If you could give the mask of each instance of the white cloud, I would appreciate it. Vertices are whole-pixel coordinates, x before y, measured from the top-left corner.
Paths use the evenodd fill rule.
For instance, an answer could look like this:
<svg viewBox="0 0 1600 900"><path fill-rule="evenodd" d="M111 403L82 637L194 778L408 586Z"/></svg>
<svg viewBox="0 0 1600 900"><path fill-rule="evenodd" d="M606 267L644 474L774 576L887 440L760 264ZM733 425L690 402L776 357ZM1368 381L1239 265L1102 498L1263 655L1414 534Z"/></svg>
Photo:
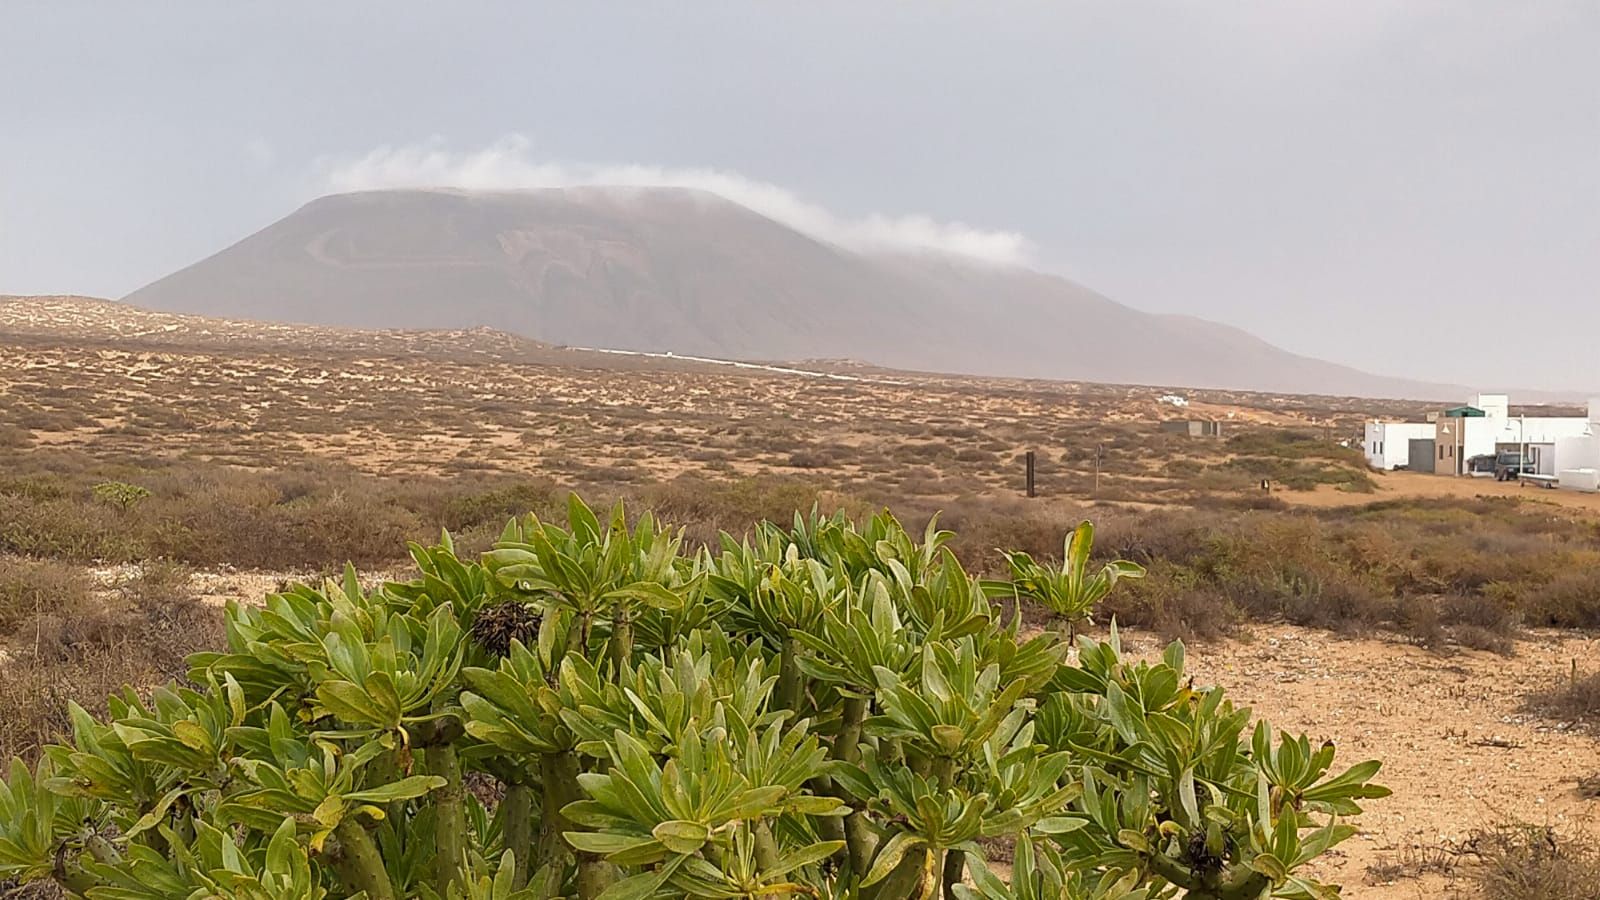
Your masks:
<svg viewBox="0 0 1600 900"><path fill-rule="evenodd" d="M512 134L476 151L451 150L440 137L409 146L383 146L357 158L326 158L318 162L324 188L339 192L408 187L446 187L482 191L586 186L677 187L707 190L820 240L855 249L890 251L938 251L1004 264L1022 264L1029 260L1033 246L1017 232L985 230L957 222L940 222L926 216L873 214L863 218L843 218L787 189L727 171L711 169L681 169L639 164L604 164L539 161L532 157L528 138Z"/></svg>

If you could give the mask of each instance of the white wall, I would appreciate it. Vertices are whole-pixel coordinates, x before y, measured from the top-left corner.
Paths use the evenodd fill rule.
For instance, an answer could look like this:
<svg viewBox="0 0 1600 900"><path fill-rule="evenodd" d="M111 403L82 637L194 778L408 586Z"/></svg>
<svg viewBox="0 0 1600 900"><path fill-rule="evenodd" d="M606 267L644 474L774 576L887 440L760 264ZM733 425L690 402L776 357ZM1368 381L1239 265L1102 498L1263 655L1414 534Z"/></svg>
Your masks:
<svg viewBox="0 0 1600 900"><path fill-rule="evenodd" d="M1435 435L1434 423L1368 422L1365 427L1364 438L1364 451L1369 465L1377 469L1390 470L1409 462L1409 443L1411 439L1432 439Z"/></svg>
<svg viewBox="0 0 1600 900"><path fill-rule="evenodd" d="M1504 394L1478 394L1471 405L1485 412L1488 419L1506 419L1509 415L1509 396Z"/></svg>
<svg viewBox="0 0 1600 900"><path fill-rule="evenodd" d="M1555 463L1558 470L1585 469L1600 469L1600 436L1584 436L1558 439L1555 443ZM1600 435L1599 428L1596 435Z"/></svg>
<svg viewBox="0 0 1600 900"><path fill-rule="evenodd" d="M1563 417L1561 418L1527 418L1524 423L1515 418L1506 421L1500 440L1505 443L1552 443L1562 438L1583 436L1592 424L1586 417Z"/></svg>
<svg viewBox="0 0 1600 900"><path fill-rule="evenodd" d="M1464 438L1461 459L1469 459L1474 456L1496 453L1502 445L1508 449L1524 445L1553 445L1562 438L1581 437L1592 427L1587 418L1563 417L1515 417L1504 419L1488 417L1450 420L1461 427Z"/></svg>

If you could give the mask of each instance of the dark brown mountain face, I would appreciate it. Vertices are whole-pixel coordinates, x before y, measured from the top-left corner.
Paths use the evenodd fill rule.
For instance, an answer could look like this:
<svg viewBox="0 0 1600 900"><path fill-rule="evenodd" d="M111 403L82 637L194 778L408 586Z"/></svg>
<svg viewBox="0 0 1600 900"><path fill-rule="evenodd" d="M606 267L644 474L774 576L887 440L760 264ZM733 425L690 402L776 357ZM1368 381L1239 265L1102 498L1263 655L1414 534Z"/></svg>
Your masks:
<svg viewBox="0 0 1600 900"><path fill-rule="evenodd" d="M494 328L557 344L746 359L851 358L885 366L957 373L1379 396L1455 396L1461 389L1378 377L1282 351L1235 329L1199 320L1141 313L1060 277L937 254L864 254L832 246L707 192L599 187L486 193L433 190L377 191L324 197L223 251L136 291L126 301L146 308L224 317L364 328Z"/></svg>

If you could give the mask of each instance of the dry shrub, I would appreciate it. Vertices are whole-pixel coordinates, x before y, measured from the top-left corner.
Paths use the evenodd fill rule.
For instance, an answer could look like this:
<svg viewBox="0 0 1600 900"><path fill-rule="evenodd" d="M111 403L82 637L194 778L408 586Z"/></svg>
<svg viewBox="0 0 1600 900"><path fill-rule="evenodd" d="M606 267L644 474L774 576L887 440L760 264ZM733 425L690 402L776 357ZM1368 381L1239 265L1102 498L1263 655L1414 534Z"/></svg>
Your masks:
<svg viewBox="0 0 1600 900"><path fill-rule="evenodd" d="M827 514L836 506L822 503L823 495L812 484L781 479L749 478L728 482L708 480L686 476L667 482L643 486L634 505L652 511L660 520L686 529L686 539L692 543L714 545L720 532L742 535L760 521L767 520L788 524L796 510L806 511L817 505ZM852 511L861 512L859 505Z"/></svg>
<svg viewBox="0 0 1600 900"><path fill-rule="evenodd" d="M90 579L78 568L55 561L0 557L0 647L6 647L11 656L19 657L25 654L44 659L60 659L70 654L74 648L98 644L115 635L119 625L118 617L93 595Z"/></svg>
<svg viewBox="0 0 1600 900"><path fill-rule="evenodd" d="M34 436L30 429L10 424L0 424L0 448L28 448L34 443Z"/></svg>
<svg viewBox="0 0 1600 900"><path fill-rule="evenodd" d="M1461 849L1461 854L1469 860L1462 872L1479 895L1487 900L1594 900L1600 887L1600 842L1591 834L1562 833L1552 827L1510 822L1472 833Z"/></svg>
<svg viewBox="0 0 1600 900"><path fill-rule="evenodd" d="M441 512L441 526L453 532L460 532L479 526L492 525L498 530L507 520L532 512L542 517L548 517L564 504L564 494L549 480L520 482L499 488L471 493L450 499Z"/></svg>
<svg viewBox="0 0 1600 900"><path fill-rule="evenodd" d="M1538 626L1594 629L1600 627L1600 563L1592 563L1586 566L1563 569L1546 583L1528 592L1524 599L1527 621Z"/></svg>
<svg viewBox="0 0 1600 900"><path fill-rule="evenodd" d="M1148 570L1146 578L1123 582L1103 603L1096 619L1147 629L1157 633L1165 640L1201 641L1225 637L1235 633L1243 618L1237 607L1223 594L1208 586L1195 584L1163 562L1157 562Z"/></svg>
<svg viewBox="0 0 1600 900"><path fill-rule="evenodd" d="M941 513L939 527L957 535L950 547L969 572L997 573L1005 567L1000 549L1025 551L1041 561L1060 558L1065 534L1084 518L1081 508L1055 501L1049 502L1012 497L977 497L969 496L950 503ZM914 508L895 506L897 513L903 512L907 527L921 527L926 521L926 514L919 515Z"/></svg>
<svg viewBox="0 0 1600 900"><path fill-rule="evenodd" d="M155 562L105 595L96 595L81 572L67 583L77 586L68 596L74 607L42 610L12 631L0 676L0 759L17 755L32 759L41 746L67 736L70 725L66 709L70 700L96 713L104 713L106 697L128 685L140 690L185 676L185 656L198 650L223 648L225 639L221 610L197 602L189 591L187 571L171 564ZM50 572L44 564L31 563L39 589L60 588L60 572Z"/></svg>
<svg viewBox="0 0 1600 900"><path fill-rule="evenodd" d="M128 527L127 518L112 508L90 502L86 490L81 498L58 497L39 499L13 495L0 496L0 553L86 562L95 560L122 561L139 558L145 551L139 536Z"/></svg>
<svg viewBox="0 0 1600 900"><path fill-rule="evenodd" d="M1462 647L1489 651L1509 655L1514 649L1513 639L1521 630L1522 613L1497 598L1484 596L1450 595L1438 600L1440 620L1448 627L1450 638Z"/></svg>
<svg viewBox="0 0 1600 900"><path fill-rule="evenodd" d="M1419 878L1429 874L1451 875L1455 871L1458 855L1449 847L1405 846L1395 855L1382 855L1366 869L1365 879L1368 884L1384 884Z"/></svg>
<svg viewBox="0 0 1600 900"><path fill-rule="evenodd" d="M1600 719L1600 671L1581 675L1574 660L1574 667L1570 676L1560 683L1532 693L1526 697L1524 705L1529 711L1545 715L1577 720L1591 720Z"/></svg>

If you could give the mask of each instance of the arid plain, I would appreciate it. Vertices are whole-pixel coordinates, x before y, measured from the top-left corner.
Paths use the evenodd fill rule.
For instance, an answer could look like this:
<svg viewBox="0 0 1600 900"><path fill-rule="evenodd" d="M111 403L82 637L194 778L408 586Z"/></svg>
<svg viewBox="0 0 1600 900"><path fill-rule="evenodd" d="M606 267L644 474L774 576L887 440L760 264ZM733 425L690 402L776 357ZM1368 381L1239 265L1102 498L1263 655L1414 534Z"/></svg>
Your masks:
<svg viewBox="0 0 1600 900"><path fill-rule="evenodd" d="M1370 415L1420 415L1426 403L956 377L879 370L831 360L784 364L787 371L549 347L491 332L365 332L263 325L149 313L98 300L0 297L0 746L0 755L29 754L60 730L67 698L89 704L124 679L147 685L180 671L176 656L220 639L217 605L229 597L252 602L287 579L316 577L352 560L374 576L397 570L403 540L427 540L442 527L485 546L507 515L557 506L566 491L653 507L701 542L814 502L859 512L886 506L914 523L940 512L969 568L993 569L998 546L1059 555L1061 534L1082 517L1100 525L1102 550L1147 564L1152 574L1113 604L1127 642L1152 653L1173 636L1194 642L1193 671L1284 727L1335 740L1350 758L1381 757L1394 797L1373 802L1328 868L1354 898L1469 896L1497 823L1547 825L1561 842L1594 839L1600 757L1590 725L1599 720L1600 507L1592 496L1367 469L1348 443ZM1220 421L1221 438L1192 438L1161 430L1172 418ZM111 482L149 492L123 504L94 488ZM1035 454L1038 497L1024 496L1025 453Z"/></svg>

